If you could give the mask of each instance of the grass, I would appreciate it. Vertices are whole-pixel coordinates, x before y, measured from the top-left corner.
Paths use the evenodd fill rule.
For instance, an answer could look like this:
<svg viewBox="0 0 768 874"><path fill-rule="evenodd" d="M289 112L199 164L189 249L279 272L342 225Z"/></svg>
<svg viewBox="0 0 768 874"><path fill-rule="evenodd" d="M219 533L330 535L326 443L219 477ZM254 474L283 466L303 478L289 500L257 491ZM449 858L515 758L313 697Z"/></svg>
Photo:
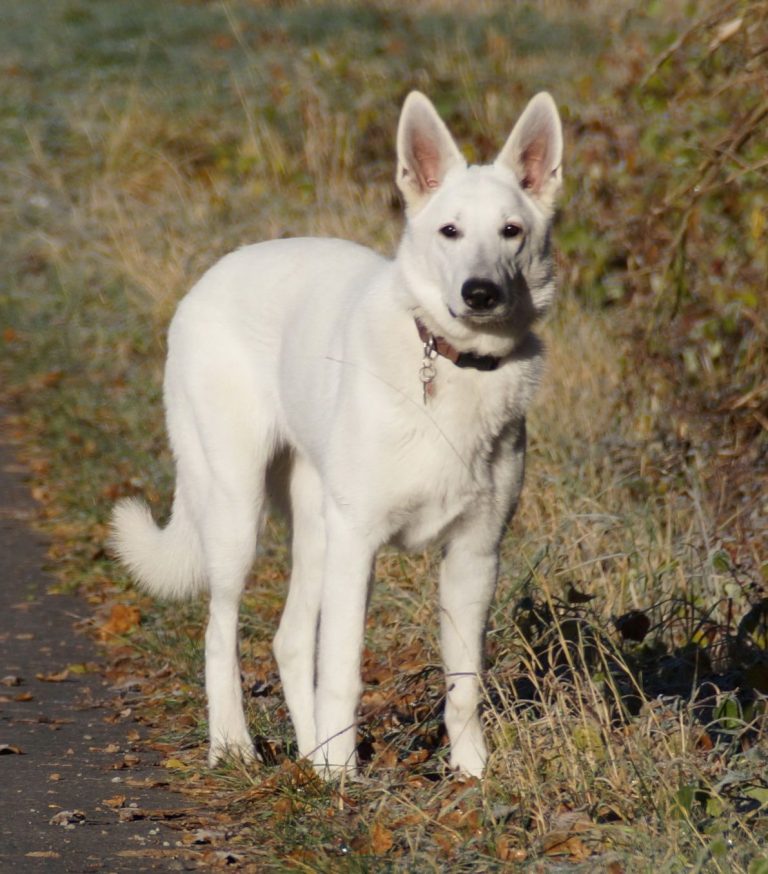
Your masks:
<svg viewBox="0 0 768 874"><path fill-rule="evenodd" d="M245 870L502 870L514 865L536 871L764 871L766 826L766 547L765 140L760 134L766 3L753 0L702 10L693 29L687 4L509 4L488 0L471 13L446 0L312 3L34 1L3 4L0 209L7 278L0 291L3 394L22 433L61 585L84 591L108 645L113 676L143 677L132 707L155 728L153 741L200 810L182 825L180 850L204 866L229 862ZM294 744L269 646L283 600L288 555L280 522L269 527L243 609L243 663L251 723L265 765L206 770L201 672L202 603L169 610L137 596L102 550L109 507L121 495L141 493L162 513L168 507L172 474L160 410L165 328L178 298L216 257L245 242L289 234L338 234L392 253L402 224L392 182L393 138L400 100L414 86L431 94L472 160L491 160L528 96L546 86L562 106L567 132L566 190L558 230L562 284L558 309L542 330L549 349L549 373L529 424L531 448L523 503L504 546L500 587L490 629L485 720L494 751L483 782L454 780L445 774L433 556L381 555L368 626L360 740L367 779L339 788L320 784L293 760ZM142 624L116 625L115 604L137 605ZM192 843L197 825L212 832L209 844Z"/></svg>

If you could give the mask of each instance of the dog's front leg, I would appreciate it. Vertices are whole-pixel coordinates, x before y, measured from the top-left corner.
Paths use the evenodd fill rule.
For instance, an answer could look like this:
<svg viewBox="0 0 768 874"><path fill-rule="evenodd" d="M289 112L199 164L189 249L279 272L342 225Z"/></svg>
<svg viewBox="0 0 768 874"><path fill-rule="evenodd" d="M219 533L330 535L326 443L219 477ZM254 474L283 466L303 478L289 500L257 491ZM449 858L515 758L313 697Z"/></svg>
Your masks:
<svg viewBox="0 0 768 874"><path fill-rule="evenodd" d="M326 777L355 772L357 766L356 747L357 708L361 690L360 666L366 614L368 587L375 550L334 505L327 507L325 512L327 540L320 614L315 705L317 744L313 757L316 768Z"/></svg>
<svg viewBox="0 0 768 874"><path fill-rule="evenodd" d="M497 579L498 569L497 549L483 548L474 530L455 537L447 547L440 571L441 639L447 689L445 721L451 747L450 762L452 767L473 776L482 775L487 755L478 709L480 698L480 676L483 664L483 650L486 622ZM487 531L480 535L481 542L487 537Z"/></svg>

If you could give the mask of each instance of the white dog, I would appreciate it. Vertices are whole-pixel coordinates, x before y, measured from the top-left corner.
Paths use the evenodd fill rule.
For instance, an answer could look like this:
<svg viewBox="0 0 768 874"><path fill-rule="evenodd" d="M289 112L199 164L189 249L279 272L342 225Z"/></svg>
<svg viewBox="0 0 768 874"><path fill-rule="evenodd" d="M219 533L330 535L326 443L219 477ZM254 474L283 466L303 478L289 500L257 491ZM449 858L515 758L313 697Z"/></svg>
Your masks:
<svg viewBox="0 0 768 874"><path fill-rule="evenodd" d="M407 225L394 261L350 242L328 239L290 239L255 244L229 255L212 268L181 302L170 327L165 386L167 423L178 472L171 521L161 531L142 502L123 500L113 511L114 545L119 556L146 591L173 599L208 590L210 609L205 645L211 764L228 752L249 759L254 751L244 715L238 659L238 609L268 497L290 508L293 561L289 593L273 647L300 749L325 776L356 769L356 713L361 690L360 667L369 583L376 551L386 542L417 550L438 542L444 551L440 575L441 639L447 683L446 723L453 767L472 775L482 774L487 755L479 713L484 630L497 578L499 545L522 488L525 446L525 414L542 370L542 347L530 330L555 293L549 231L561 178L562 127L552 97L542 92L529 103L496 161L490 166L468 166L428 98L415 91L405 101L399 124L397 182L407 205Z"/></svg>

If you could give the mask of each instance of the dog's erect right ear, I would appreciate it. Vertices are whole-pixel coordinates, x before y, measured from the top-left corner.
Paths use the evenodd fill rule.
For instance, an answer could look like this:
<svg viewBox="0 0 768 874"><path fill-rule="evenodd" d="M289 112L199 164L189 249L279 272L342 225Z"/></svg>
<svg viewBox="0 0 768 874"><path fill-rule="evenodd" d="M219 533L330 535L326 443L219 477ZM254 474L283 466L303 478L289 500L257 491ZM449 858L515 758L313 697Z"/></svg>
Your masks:
<svg viewBox="0 0 768 874"><path fill-rule="evenodd" d="M397 151L398 161L396 181L408 209L417 210L439 188L449 170L456 165L466 166L466 162L444 123L427 97L418 91L413 91L406 97L401 113L397 136Z"/></svg>

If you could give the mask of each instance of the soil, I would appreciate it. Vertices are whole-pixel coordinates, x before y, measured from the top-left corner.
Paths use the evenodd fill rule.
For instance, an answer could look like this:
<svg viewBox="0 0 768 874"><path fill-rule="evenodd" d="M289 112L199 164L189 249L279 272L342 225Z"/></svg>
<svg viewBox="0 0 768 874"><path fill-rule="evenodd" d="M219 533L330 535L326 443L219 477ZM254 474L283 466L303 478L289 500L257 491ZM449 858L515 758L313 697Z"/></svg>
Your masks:
<svg viewBox="0 0 768 874"><path fill-rule="evenodd" d="M88 613L88 605L76 596L56 594L56 579L45 570L46 544L32 526L36 511L4 422L0 417L0 752L0 872L180 871L198 869L200 860L194 849L194 835L184 832L185 799L168 788L168 772L159 765L159 756L141 742L143 733L130 707L121 707L120 695L105 678L104 654L96 642L74 628Z"/></svg>

